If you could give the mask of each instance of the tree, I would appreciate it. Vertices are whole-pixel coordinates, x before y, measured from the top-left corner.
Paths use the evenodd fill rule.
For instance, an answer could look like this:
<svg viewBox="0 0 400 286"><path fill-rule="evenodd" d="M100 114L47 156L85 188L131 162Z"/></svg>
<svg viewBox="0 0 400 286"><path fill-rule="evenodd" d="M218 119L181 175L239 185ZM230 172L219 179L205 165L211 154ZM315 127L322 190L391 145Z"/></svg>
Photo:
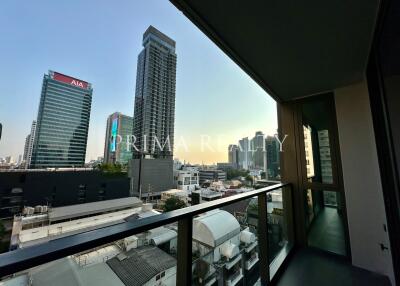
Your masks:
<svg viewBox="0 0 400 286"><path fill-rule="evenodd" d="M250 183L251 187L253 184L253 177L251 175L247 175L245 178L246 181Z"/></svg>
<svg viewBox="0 0 400 286"><path fill-rule="evenodd" d="M166 212L182 208L186 207L186 203L182 200L176 197L171 197L166 200L163 207L163 211Z"/></svg>
<svg viewBox="0 0 400 286"><path fill-rule="evenodd" d="M244 177L249 174L249 171L245 170L232 169L228 169L227 172L227 179L229 180L234 179L240 177Z"/></svg>
<svg viewBox="0 0 400 286"><path fill-rule="evenodd" d="M101 172L113 175L114 174L118 175L123 173L126 172L127 168L127 165L122 165L118 162L114 164L106 163L100 164L95 167L95 169L101 171Z"/></svg>

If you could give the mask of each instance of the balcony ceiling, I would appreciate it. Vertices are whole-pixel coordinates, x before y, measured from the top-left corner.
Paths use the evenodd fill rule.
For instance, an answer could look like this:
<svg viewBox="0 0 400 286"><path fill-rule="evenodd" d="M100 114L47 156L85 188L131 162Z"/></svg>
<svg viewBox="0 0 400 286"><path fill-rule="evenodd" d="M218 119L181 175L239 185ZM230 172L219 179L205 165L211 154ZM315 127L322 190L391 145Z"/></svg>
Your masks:
<svg viewBox="0 0 400 286"><path fill-rule="evenodd" d="M238 64L273 97L279 101L286 101L327 91L359 81L363 78L371 43L379 4L379 0L325 0L292 1L284 0L171 0L182 12Z"/></svg>

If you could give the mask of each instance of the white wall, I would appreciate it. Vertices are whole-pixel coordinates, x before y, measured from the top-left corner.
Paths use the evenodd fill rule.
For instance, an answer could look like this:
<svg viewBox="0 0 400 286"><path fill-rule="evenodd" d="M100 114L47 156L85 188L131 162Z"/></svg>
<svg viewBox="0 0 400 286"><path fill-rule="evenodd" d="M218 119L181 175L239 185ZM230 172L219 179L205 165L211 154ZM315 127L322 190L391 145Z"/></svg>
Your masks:
<svg viewBox="0 0 400 286"><path fill-rule="evenodd" d="M347 211L352 259L354 265L389 276L394 286L393 269L390 250L382 251L379 244L383 243L389 248L389 238L383 227L386 222L385 210L374 133L367 86L364 81L347 87L335 90L335 98L337 119L339 135Z"/></svg>

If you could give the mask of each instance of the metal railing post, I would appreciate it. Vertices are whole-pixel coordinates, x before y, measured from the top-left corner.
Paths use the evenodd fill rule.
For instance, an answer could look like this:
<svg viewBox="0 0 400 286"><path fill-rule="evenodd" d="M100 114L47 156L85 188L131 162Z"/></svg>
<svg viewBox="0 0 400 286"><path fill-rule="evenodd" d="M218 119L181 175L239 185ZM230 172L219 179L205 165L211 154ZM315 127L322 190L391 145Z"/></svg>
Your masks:
<svg viewBox="0 0 400 286"><path fill-rule="evenodd" d="M178 223L178 234L177 257L177 284L175 285L181 286L185 286L193 284L191 280L192 278L192 217L190 216L179 220Z"/></svg>
<svg viewBox="0 0 400 286"><path fill-rule="evenodd" d="M269 282L269 270L268 247L268 233L267 210L267 197L266 193L258 195L258 234L259 254L260 258L259 259L261 285L267 285Z"/></svg>

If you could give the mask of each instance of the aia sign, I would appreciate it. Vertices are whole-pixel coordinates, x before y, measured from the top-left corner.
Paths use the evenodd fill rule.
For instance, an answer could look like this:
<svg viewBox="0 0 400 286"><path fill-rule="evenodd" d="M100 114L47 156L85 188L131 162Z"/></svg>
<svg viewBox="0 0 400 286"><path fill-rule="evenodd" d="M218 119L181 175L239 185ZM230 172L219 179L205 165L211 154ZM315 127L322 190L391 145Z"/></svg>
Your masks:
<svg viewBox="0 0 400 286"><path fill-rule="evenodd" d="M72 79L71 84L79 87L84 88L83 82L77 80L73 80Z"/></svg>
<svg viewBox="0 0 400 286"><path fill-rule="evenodd" d="M58 81L72 85L83 89L87 89L88 87L88 83L84 81L79 80L75 78L70 77L56 72L54 72L53 79Z"/></svg>

